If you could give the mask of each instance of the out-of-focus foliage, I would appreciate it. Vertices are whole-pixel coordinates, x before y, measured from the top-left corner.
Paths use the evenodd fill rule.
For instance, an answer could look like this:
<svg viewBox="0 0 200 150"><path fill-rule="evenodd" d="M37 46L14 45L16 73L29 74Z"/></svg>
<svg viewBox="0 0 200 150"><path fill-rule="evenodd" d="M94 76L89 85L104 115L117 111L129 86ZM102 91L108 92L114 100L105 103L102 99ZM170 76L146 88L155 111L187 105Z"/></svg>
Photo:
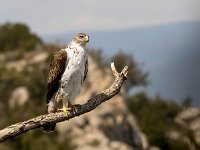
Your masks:
<svg viewBox="0 0 200 150"><path fill-rule="evenodd" d="M40 38L36 35L30 32L29 28L24 24L18 23L15 24L7 23L3 25L0 25L0 51L17 50L30 50L34 49L37 45L38 44L42 44L42 42Z"/></svg>
<svg viewBox="0 0 200 150"><path fill-rule="evenodd" d="M148 73L142 71L138 64L134 59L132 55L124 53L125 52L121 52L123 51L119 52L112 57L112 62L115 62L115 65L118 70L122 70L125 65L127 65L129 68L128 76L127 81L125 85L126 91L129 91L133 86L142 85L146 85L147 83L147 81Z"/></svg>
<svg viewBox="0 0 200 150"><path fill-rule="evenodd" d="M158 97L153 99L148 97L145 93L140 93L135 95L128 98L127 104L131 112L135 114L138 119L139 125L143 131L147 136L149 140L151 145L155 145L159 147L163 150L188 150L189 148L188 144L183 141L183 139L179 139L173 140L166 136L169 131L177 131L181 133L182 135L187 137L191 140L195 146L196 144L194 140L191 135L191 132L176 123L174 120L178 113L179 112L180 112L183 107L175 102L170 100L165 100Z"/></svg>
<svg viewBox="0 0 200 150"><path fill-rule="evenodd" d="M182 100L182 106L185 107L190 107L192 104L192 98L188 96Z"/></svg>
<svg viewBox="0 0 200 150"><path fill-rule="evenodd" d="M1 76L0 79L1 84L0 89L1 97L1 101L7 101L9 97L11 92L16 88L20 86L26 86L28 89L30 93L30 97L32 101L33 100L44 99L45 95L46 83L46 79L47 71L49 67L47 63L44 63L40 65L30 65L25 68L22 72L17 72L16 70L12 69L12 70L4 68L6 67L2 64L0 67Z"/></svg>

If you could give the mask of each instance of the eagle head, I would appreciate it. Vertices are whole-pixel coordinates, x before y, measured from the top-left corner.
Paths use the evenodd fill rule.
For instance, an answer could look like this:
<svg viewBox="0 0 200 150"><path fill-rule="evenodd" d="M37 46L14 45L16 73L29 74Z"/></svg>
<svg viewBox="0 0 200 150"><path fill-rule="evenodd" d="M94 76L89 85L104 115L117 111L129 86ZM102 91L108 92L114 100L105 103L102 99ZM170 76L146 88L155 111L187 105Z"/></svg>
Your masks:
<svg viewBox="0 0 200 150"><path fill-rule="evenodd" d="M83 33L80 33L76 34L73 38L73 42L74 42L81 45L85 46L87 42L88 44L89 40L89 36L87 34Z"/></svg>

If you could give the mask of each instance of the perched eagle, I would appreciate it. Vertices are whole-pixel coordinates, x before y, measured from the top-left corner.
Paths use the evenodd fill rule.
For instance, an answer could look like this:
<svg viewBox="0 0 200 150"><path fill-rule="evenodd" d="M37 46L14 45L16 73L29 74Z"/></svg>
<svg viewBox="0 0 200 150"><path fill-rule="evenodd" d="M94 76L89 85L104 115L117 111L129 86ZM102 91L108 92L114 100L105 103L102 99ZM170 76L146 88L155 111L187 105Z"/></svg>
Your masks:
<svg viewBox="0 0 200 150"><path fill-rule="evenodd" d="M47 81L47 93L46 97L47 101L47 112L50 113L55 112L60 108L62 107L62 111L66 112L71 109L70 107L72 106L70 102L75 99L75 98L80 92L82 84L86 77L88 69L88 58L87 53L85 49L85 45L89 42L89 36L84 33L77 33L79 34L75 35L73 39L68 46L64 49L62 49L55 54L51 62ZM44 126L44 131L46 132L50 132L54 130L56 125L57 124L48 124Z"/></svg>

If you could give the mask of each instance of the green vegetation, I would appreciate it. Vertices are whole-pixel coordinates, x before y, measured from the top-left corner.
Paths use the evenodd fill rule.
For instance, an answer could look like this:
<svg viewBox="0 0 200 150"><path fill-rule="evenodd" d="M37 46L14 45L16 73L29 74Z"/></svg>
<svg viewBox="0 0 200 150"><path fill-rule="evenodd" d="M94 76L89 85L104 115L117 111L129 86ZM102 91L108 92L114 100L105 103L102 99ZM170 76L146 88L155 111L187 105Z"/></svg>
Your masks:
<svg viewBox="0 0 200 150"><path fill-rule="evenodd" d="M0 25L0 52L4 51L15 50L30 50L34 49L37 45L42 43L41 39L36 35L30 32L29 28L25 25L20 23L13 24L7 23L3 25Z"/></svg>
<svg viewBox="0 0 200 150"><path fill-rule="evenodd" d="M191 136L191 132L176 123L175 122L174 120L177 115L182 109L182 105L179 105L175 102L170 100L162 99L158 97L153 99L148 97L145 93L140 93L133 96L130 96L127 101L127 104L130 110L138 119L139 125L143 131L147 136L151 145L155 145L159 147L163 150L188 150L189 148L188 144L186 143L181 139L173 140L166 136L166 134L170 131L177 131L181 133L183 135L187 137L191 140L195 146L196 144Z"/></svg>

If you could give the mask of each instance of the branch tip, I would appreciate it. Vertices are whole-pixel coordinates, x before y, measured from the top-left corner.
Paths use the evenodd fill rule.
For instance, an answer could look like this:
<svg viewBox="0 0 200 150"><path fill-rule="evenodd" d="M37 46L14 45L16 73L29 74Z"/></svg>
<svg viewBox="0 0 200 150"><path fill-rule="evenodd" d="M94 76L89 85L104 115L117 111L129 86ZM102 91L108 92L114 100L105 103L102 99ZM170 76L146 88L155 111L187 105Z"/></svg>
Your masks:
<svg viewBox="0 0 200 150"><path fill-rule="evenodd" d="M111 69L114 76L117 77L119 73L117 71L115 67L115 65L113 61L111 64Z"/></svg>
<svg viewBox="0 0 200 150"><path fill-rule="evenodd" d="M128 66L125 66L122 71L123 74L126 78L128 74Z"/></svg>

